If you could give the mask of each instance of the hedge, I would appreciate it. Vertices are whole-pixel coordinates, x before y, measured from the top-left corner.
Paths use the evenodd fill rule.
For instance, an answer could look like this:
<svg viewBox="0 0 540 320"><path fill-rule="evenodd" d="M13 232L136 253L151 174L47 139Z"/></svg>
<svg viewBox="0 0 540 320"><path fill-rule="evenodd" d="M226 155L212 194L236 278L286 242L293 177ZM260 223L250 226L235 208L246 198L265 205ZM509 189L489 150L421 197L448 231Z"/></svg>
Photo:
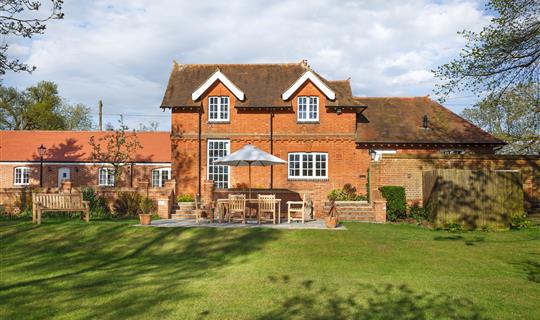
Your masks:
<svg viewBox="0 0 540 320"><path fill-rule="evenodd" d="M404 187L398 186L384 186L379 189L382 195L387 201L386 207L387 213L387 219L390 221L395 221L398 219L406 217L406 204L405 191Z"/></svg>

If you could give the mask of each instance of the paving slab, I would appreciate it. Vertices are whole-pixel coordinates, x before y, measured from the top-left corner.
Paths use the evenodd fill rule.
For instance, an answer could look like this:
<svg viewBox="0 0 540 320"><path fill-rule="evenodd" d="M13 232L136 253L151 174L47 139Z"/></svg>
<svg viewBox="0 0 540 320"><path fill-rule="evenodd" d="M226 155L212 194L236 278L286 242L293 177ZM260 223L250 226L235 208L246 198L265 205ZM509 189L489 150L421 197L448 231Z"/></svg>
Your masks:
<svg viewBox="0 0 540 320"><path fill-rule="evenodd" d="M197 227L220 228L266 228L292 230L309 229L334 230L347 230L343 224L334 229L330 229L325 226L325 222L321 220L309 221L303 224L299 222L293 222L291 223L283 222L279 224L263 223L259 224L255 221L249 221L245 224L239 223L227 223L229 222L220 223L216 222L212 223L205 221L200 223L196 223L195 219L184 219L180 220L174 219L161 219L152 221L151 225L145 226L138 224L134 226L143 227L157 227L168 228L177 227L188 228Z"/></svg>

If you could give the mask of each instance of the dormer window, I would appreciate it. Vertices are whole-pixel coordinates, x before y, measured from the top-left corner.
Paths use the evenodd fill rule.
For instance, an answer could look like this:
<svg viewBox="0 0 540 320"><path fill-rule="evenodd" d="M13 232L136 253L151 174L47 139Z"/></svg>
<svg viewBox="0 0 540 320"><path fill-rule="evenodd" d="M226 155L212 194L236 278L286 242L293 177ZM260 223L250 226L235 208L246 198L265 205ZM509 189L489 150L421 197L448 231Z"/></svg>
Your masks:
<svg viewBox="0 0 540 320"><path fill-rule="evenodd" d="M316 96L298 96L298 122L319 122L319 98Z"/></svg>
<svg viewBox="0 0 540 320"><path fill-rule="evenodd" d="M229 117L229 97L225 96L209 96L209 103L208 122L228 122L230 118Z"/></svg>

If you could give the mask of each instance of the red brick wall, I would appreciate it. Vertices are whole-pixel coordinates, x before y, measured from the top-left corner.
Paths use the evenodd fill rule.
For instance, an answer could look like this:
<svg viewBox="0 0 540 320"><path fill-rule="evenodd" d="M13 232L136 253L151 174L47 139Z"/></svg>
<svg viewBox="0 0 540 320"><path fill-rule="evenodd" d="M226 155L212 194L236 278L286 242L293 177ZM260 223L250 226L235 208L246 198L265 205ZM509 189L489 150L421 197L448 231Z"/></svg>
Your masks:
<svg viewBox="0 0 540 320"><path fill-rule="evenodd" d="M386 185L390 185L405 186L407 201L410 203L417 202L421 204L423 196L422 173L433 169L452 168L475 169L510 170L518 170L522 172L523 185L525 197L525 207L528 209L536 207L540 207L540 158L536 157L518 156L483 155L448 156L436 155L427 156L415 155L384 155L381 161L377 162L372 162L370 168L376 174L371 177L377 176L371 182L374 188Z"/></svg>
<svg viewBox="0 0 540 320"><path fill-rule="evenodd" d="M85 165L49 165L45 163L43 167L43 187L58 187L58 170L61 168L70 168L70 179L74 187L85 186L98 186L98 170L103 166ZM17 167L31 167L30 178L30 186L39 187L40 167L39 163L35 164L22 164L18 165L12 164L0 164L0 188L9 188L14 187L14 169ZM150 180L152 169L168 167L163 165L134 165L133 170L133 186L142 181ZM126 166L117 186L130 186L130 167Z"/></svg>

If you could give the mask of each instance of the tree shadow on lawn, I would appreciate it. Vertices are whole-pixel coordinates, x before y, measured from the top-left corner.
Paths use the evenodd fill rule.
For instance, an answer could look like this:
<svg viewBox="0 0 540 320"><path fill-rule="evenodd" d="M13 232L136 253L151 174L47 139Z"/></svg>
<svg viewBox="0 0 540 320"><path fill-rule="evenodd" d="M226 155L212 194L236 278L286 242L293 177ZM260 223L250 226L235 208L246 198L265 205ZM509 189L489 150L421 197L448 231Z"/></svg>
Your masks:
<svg viewBox="0 0 540 320"><path fill-rule="evenodd" d="M279 232L268 229L246 229L226 230L210 228L189 229L179 228L137 228L124 224L81 226L71 223L43 227L32 234L27 233L24 237L36 237L30 241L26 241L13 232L2 235L3 249L10 256L1 263L10 267L4 275L27 271L28 280L3 278L0 287L0 308L4 318L40 319L57 316L92 319L121 318L140 316L153 318L169 316L173 305L161 303L173 301L180 305L183 299L196 297L197 293L187 291L185 287L187 280L210 276L221 267L243 262L250 254L262 249L266 243L276 238Z"/></svg>
<svg viewBox="0 0 540 320"><path fill-rule="evenodd" d="M438 294L426 292L416 292L406 285L385 284L378 286L367 284L358 284L355 291L344 293L335 287L319 287L311 280L293 283L287 275L281 278L270 276L269 281L281 288L281 292L286 292L282 300L277 302L267 313L258 318L262 320L297 319L441 319L489 319L481 314L482 310L474 305L470 300L463 298L457 298L444 294Z"/></svg>
<svg viewBox="0 0 540 320"><path fill-rule="evenodd" d="M465 244L469 246L475 245L477 243L483 242L485 241L485 237L481 236L468 237L464 237L461 235L450 235L446 236L435 236L434 239L436 241L464 241Z"/></svg>

